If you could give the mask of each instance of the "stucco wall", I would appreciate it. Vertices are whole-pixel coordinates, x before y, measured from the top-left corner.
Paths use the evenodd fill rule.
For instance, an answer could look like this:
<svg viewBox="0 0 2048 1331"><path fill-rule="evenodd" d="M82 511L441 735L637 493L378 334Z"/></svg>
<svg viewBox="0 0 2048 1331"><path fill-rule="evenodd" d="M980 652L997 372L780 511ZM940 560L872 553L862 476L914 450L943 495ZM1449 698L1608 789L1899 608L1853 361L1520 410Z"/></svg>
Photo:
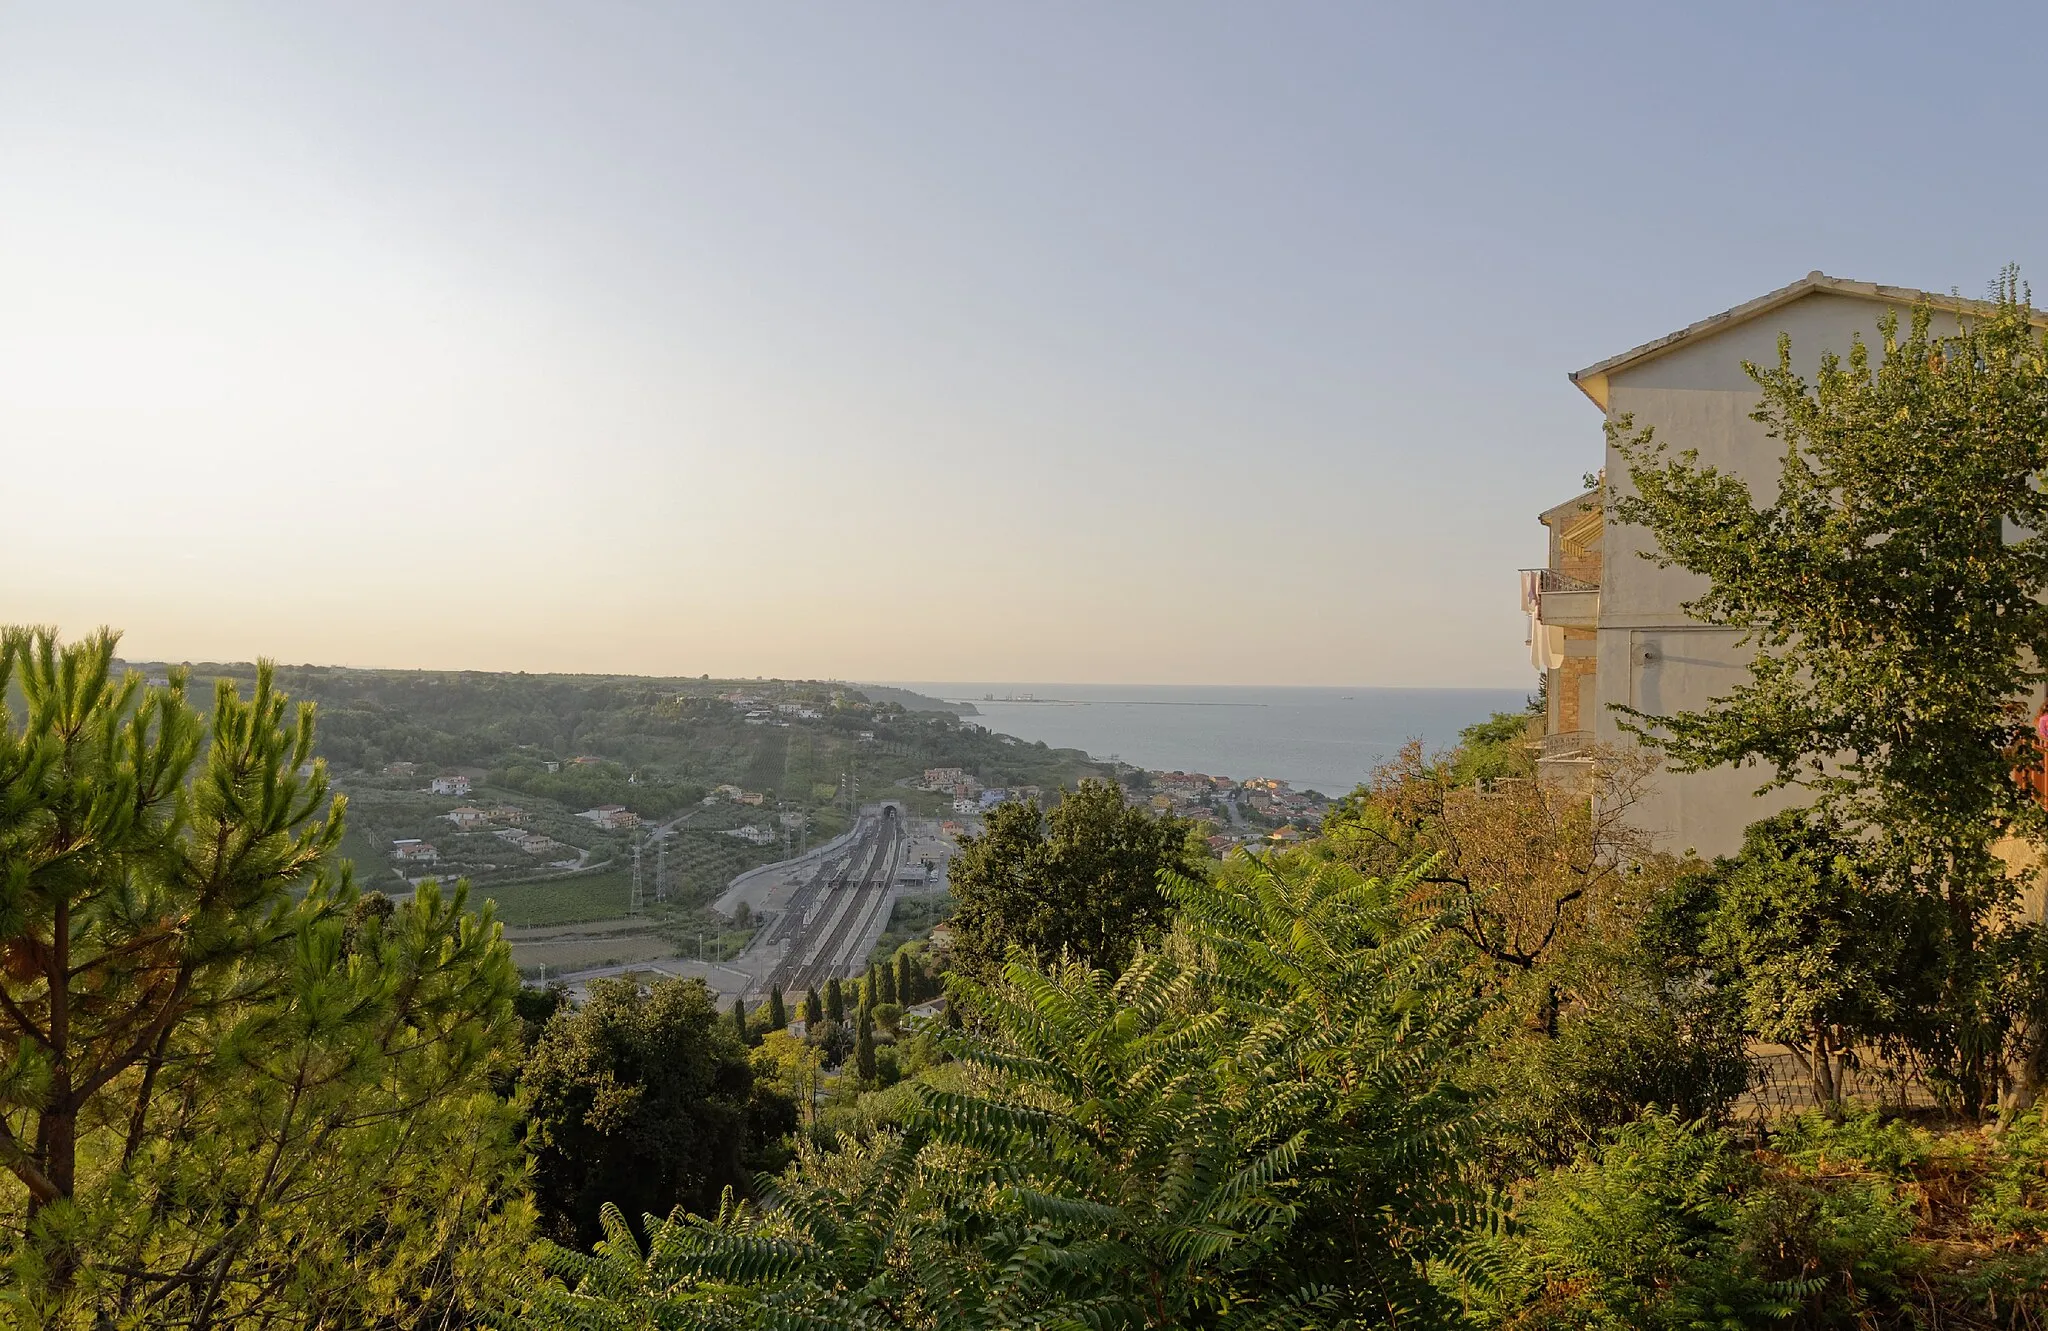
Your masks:
<svg viewBox="0 0 2048 1331"><path fill-rule="evenodd" d="M1795 369L1811 378L1825 349L1847 355L1854 332L1873 347L1881 341L1876 325L1887 305L1832 293L1817 293L1609 377L1609 417L1632 414L1637 430L1648 425L1673 452L1696 449L1701 461L1744 479L1759 503L1772 500L1783 446L1750 418L1761 394L1742 368L1744 359L1774 367L1779 333L1791 335ZM1655 545L1643 529L1615 524L1611 511L1604 537L1597 680L1601 707L1592 728L1602 742L1628 743L1614 708L1621 704L1657 714L1705 708L1744 678L1750 653L1735 632L1699 624L1685 615L1681 604L1704 589L1704 580L1678 570L1661 569L1640 555ZM1712 856L1736 851L1746 824L1802 800L1797 791L1757 798L1753 793L1770 774L1766 769L1722 769L1701 773L1663 773L1636 809L1636 823L1657 835L1664 849ZM1627 492L1627 467L1611 447L1606 456L1607 476L1616 489Z"/></svg>

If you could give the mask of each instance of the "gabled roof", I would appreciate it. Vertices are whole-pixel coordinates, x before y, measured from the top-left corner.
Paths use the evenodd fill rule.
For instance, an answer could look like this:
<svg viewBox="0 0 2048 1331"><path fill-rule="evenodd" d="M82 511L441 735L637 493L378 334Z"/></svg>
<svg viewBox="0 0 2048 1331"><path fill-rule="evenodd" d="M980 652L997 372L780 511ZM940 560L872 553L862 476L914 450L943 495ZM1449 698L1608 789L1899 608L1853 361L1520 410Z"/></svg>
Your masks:
<svg viewBox="0 0 2048 1331"><path fill-rule="evenodd" d="M1599 489L1594 489L1577 496L1539 514L1538 521L1547 526L1560 522L1567 523L1599 508L1601 497Z"/></svg>
<svg viewBox="0 0 2048 1331"><path fill-rule="evenodd" d="M1612 374L1659 357L1692 342L1756 318L1812 293L1833 293L1888 303L1904 311L1923 303L1935 309L1956 313L1988 313L1997 307L1991 302L1833 277L1815 269L1797 281L1569 375L1572 382L1604 411L1607 407L1609 378ZM2048 311L2035 312L2035 325L2048 327Z"/></svg>

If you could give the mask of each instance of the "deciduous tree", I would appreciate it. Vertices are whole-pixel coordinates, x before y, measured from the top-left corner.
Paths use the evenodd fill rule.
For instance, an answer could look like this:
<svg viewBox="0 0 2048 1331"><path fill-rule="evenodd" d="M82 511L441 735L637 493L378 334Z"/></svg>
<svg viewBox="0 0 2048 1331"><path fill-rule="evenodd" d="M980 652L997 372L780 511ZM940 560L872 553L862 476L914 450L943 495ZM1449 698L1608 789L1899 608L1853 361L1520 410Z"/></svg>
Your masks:
<svg viewBox="0 0 2048 1331"><path fill-rule="evenodd" d="M722 1188L745 1184L752 1073L745 1048L719 1013L708 990L698 981L662 980L645 990L629 977L595 980L582 1007L555 1014L525 1065L522 1079L529 1095L535 1196L548 1231L564 1241L585 1246L602 1236L599 1211L606 1200L632 1207L630 1214L665 1213L676 1205L713 1208Z"/></svg>
<svg viewBox="0 0 2048 1331"><path fill-rule="evenodd" d="M712 1218L648 1217L645 1249L616 1214L596 1258L547 1251L556 1280L528 1288L530 1324L540 1328L624 1325L768 1327L787 1326L1229 1328L1448 1326L1455 1314L1427 1280L1429 1262L1454 1253L1459 1215L1475 1201L1459 1177L1458 1149L1472 1134L1473 1108L1455 1086L1459 1069L1483 1051L1473 1038L1483 1002L1427 942L1435 926L1404 911L1413 881L1368 882L1343 866L1300 857L1249 866L1225 883L1172 882L1185 914L1172 937L1117 978L1073 960L1044 967L1014 958L986 985L962 979L980 1023L950 1041L961 1066L942 1085L912 1083L906 1124L826 1152L808 1146L761 1211L725 1206Z"/></svg>
<svg viewBox="0 0 2048 1331"><path fill-rule="evenodd" d="M1754 416L1784 448L1767 490L1665 445L1624 415L1609 424L1630 485L1610 498L1616 519L1649 529L1657 562L1703 576L1706 588L1685 607L1697 620L1742 629L1757 649L1745 680L1703 710L1632 716L1681 771L1752 762L1768 769L1768 785L1806 788L1822 811L1869 841L1906 888L1942 904L1945 989L1918 1049L1971 1110L1991 1097L2005 1071L2016 1094L2033 1095L2045 1055L2040 994L2013 1021L1999 998L2016 979L1995 973L1994 956L2013 932L2017 882L1993 848L2009 832L2039 837L2042 820L2014 784L2012 749L2028 698L2048 675L2048 341L2015 274L2006 273L1990 306L1962 314L1957 334L1937 333L1931 308L1882 318L1875 348L1855 339L1845 356L1825 352L1811 381L1795 370L1790 339L1781 337L1776 365L1745 365L1762 396Z"/></svg>
<svg viewBox="0 0 2048 1331"><path fill-rule="evenodd" d="M1192 823L1127 804L1121 788L1109 782L1083 781L1045 814L1033 803L1012 800L989 813L983 833L965 838L949 869L950 887L960 906L953 919L958 964L968 971L989 975L1013 945L1050 959L1064 952L1110 970L1125 965L1141 942L1160 933L1169 912L1161 875L1197 873L1204 856L1190 846Z"/></svg>
<svg viewBox="0 0 2048 1331"><path fill-rule="evenodd" d="M1540 783L1533 780L1468 781L1462 750L1434 756L1412 741L1364 785L1335 805L1325 820L1326 852L1370 874L1390 875L1420 861L1419 880L1452 929L1485 958L1513 975L1532 972L1595 924L1625 928L1633 917L1615 909L1625 898L1642 895L1641 872L1655 857L1654 843L1630 818L1655 759L1611 750L1594 755L1581 782Z"/></svg>
<svg viewBox="0 0 2048 1331"><path fill-rule="evenodd" d="M1898 1034L1900 1017L1922 992L1931 960L1923 944L1939 921L1921 919L1917 898L1894 891L1860 861L1862 846L1803 811L1790 811L1750 826L1741 853L1683 881L1662 905L1662 930L1677 922L1691 941L1688 948L1739 1006L1745 1029L1755 1038L1783 1045L1805 1064L1816 1104L1833 1108L1841 1094L1840 1073L1858 1045L1887 1041Z"/></svg>

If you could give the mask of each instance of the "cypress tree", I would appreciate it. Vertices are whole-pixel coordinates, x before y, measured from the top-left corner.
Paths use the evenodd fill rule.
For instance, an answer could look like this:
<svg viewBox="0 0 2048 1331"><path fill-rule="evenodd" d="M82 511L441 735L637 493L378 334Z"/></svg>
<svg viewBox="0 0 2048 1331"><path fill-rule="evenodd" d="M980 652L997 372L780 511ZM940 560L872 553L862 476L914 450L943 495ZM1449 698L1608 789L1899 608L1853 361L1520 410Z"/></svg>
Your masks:
<svg viewBox="0 0 2048 1331"><path fill-rule="evenodd" d="M893 960L881 966L879 975L880 985L880 1002L890 1004L899 1003L899 987L896 980L896 970Z"/></svg>
<svg viewBox="0 0 2048 1331"><path fill-rule="evenodd" d="M846 1014L843 987L840 979L835 975L828 980L825 995L825 1015L827 1019L836 1023L844 1021Z"/></svg>
<svg viewBox="0 0 2048 1331"><path fill-rule="evenodd" d="M779 986L773 986L768 1001L768 1029L773 1030L781 1030L786 1028L788 1022L783 993Z"/></svg>
<svg viewBox="0 0 2048 1331"><path fill-rule="evenodd" d="M803 1018L808 1025L815 1025L823 1019L824 1008L816 988L812 987L807 990L802 1011Z"/></svg>
<svg viewBox="0 0 2048 1331"><path fill-rule="evenodd" d="M895 958L896 982L898 1001L906 1005L919 1001L921 995L909 953L901 950Z"/></svg>
<svg viewBox="0 0 2048 1331"><path fill-rule="evenodd" d="M879 1000L878 968L871 959L867 966L863 980L861 1004L864 1009L872 1009Z"/></svg>
<svg viewBox="0 0 2048 1331"><path fill-rule="evenodd" d="M738 1038L743 1045L750 1043L743 997L736 996L733 1002L731 1012L733 1022Z"/></svg>
<svg viewBox="0 0 2048 1331"><path fill-rule="evenodd" d="M871 1084L877 1079L875 1052L871 1017L868 1009L864 1007L860 1010L854 1054L854 1059L857 1077L864 1084Z"/></svg>

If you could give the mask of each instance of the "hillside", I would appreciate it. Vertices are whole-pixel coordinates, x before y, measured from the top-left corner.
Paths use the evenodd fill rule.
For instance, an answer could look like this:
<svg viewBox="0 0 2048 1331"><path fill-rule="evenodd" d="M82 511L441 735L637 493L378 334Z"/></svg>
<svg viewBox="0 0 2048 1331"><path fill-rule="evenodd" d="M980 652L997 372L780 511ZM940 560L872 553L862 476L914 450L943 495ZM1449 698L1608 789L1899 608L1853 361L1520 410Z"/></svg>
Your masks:
<svg viewBox="0 0 2048 1331"><path fill-rule="evenodd" d="M577 815L602 806L620 805L644 824L676 824L664 861L665 918L691 936L712 924L698 913L735 874L837 834L848 825L850 807L887 795L919 813L939 813L948 798L906 785L930 766L959 767L987 785L1067 786L1096 771L1083 754L990 734L957 718L944 704L895 688L870 692L828 681L742 680L375 670L299 665L278 669L278 681L295 698L318 704L318 750L351 803L346 851L366 885L395 887L424 876L467 877L499 902L508 924L561 925L623 916L630 901L630 831L604 829ZM190 665L193 695L204 707L214 679L253 680L253 664ZM427 842L434 858L402 863L394 858L394 842ZM435 793L434 777L466 780L466 792ZM642 866L647 895L653 897L657 865L650 853ZM164 663L127 662L148 677L168 676Z"/></svg>

